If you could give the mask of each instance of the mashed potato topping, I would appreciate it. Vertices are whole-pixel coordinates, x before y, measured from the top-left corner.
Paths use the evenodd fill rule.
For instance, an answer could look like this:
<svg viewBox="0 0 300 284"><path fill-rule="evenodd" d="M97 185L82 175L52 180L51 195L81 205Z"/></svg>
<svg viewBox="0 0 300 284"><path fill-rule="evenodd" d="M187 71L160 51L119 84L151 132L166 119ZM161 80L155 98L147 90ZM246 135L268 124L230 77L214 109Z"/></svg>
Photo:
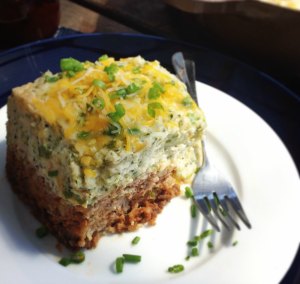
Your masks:
<svg viewBox="0 0 300 284"><path fill-rule="evenodd" d="M37 151L43 159L40 169L47 176L50 170L54 173L49 179L54 188L66 188L64 194L69 191L71 196L79 196L88 204L92 203L101 192L106 192L119 185L125 185L150 172L163 170L169 167L176 168L177 178L183 182L190 181L196 170L201 164L201 141L205 120L202 112L191 98L184 84L166 70L156 61L146 61L140 56L118 60L104 55L95 62L80 62L73 58L62 59L60 63L61 73L53 74L49 71L34 82L13 90L40 119L31 120L30 126L25 125L21 127L33 127L37 133L36 137L25 137L26 143L32 144L32 157ZM67 167L71 172L64 175L54 163L60 164L62 169ZM72 176L71 180L66 181L64 177ZM51 155L51 159L46 158Z"/></svg>

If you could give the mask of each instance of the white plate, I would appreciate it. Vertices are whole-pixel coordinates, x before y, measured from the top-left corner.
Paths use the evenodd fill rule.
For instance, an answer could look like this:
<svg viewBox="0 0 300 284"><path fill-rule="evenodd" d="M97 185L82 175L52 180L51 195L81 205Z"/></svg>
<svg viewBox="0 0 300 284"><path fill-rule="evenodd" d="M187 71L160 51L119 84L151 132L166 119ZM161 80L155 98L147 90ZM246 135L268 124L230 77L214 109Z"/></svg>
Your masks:
<svg viewBox="0 0 300 284"><path fill-rule="evenodd" d="M61 253L55 248L56 240L50 236L40 240L35 237L34 232L39 225L11 192L9 185L5 176L5 135L6 107L0 110L0 148L1 162L0 166L1 178L0 203L0 271L1 283L65 283L202 283L264 283L278 283L287 271L296 253L300 238L300 228L297 224L299 216L300 184L297 171L288 151L270 127L250 109L231 97L202 83L197 84L199 103L205 112L208 121L207 142L209 156L228 177L237 189L247 214L254 228L250 231L242 224L242 230L231 234L226 233L216 234L210 239L205 239L200 245L200 256L185 260L189 249L186 242L194 236L209 227L200 215L195 221L190 218L190 201L182 197L174 199L163 211L158 218L156 226L141 229L137 232L104 237L100 240L97 249L86 252L86 261L80 265L60 266L57 262L61 256L70 253L65 250ZM143 256L140 264L126 264L123 274L114 274L114 260L124 253L139 254ZM168 267L180 263L186 267L183 273L172 275L166 271ZM131 240L137 235L141 237L140 244L131 246ZM207 244L209 240L214 241L214 249L208 249ZM232 243L237 240L238 244L233 247Z"/></svg>

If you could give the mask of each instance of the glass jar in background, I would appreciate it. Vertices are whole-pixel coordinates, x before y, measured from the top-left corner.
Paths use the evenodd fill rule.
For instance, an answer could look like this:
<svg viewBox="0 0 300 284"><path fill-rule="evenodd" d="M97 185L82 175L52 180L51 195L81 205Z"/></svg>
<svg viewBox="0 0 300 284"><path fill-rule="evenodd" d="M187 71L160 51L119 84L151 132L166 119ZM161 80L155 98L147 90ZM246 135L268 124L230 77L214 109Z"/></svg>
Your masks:
<svg viewBox="0 0 300 284"><path fill-rule="evenodd" d="M50 37L56 33L59 23L59 0L0 0L0 49L9 48L32 41L49 37Z"/></svg>

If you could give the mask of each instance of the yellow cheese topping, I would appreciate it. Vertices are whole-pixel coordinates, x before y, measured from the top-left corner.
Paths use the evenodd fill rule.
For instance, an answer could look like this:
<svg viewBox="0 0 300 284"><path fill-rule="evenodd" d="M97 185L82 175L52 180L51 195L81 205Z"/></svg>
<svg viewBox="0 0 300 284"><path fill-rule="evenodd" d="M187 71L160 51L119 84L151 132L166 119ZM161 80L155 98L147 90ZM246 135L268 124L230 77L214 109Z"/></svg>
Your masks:
<svg viewBox="0 0 300 284"><path fill-rule="evenodd" d="M54 75L50 72L44 73L44 83L48 86L32 98L31 102L36 112L55 128L60 129L66 139L73 141L76 149L84 155L80 162L88 167L92 164L93 147L100 149L116 138L121 141L125 151L139 152L145 147L145 143L138 137L148 131L155 131L155 127L159 125L167 129L178 127L178 121L173 119L174 115L180 113L189 116L201 116L200 110L186 91L186 86L161 66L158 61L149 62L139 56L135 57L117 60L106 55L101 57L95 62L80 62L72 58L62 59L61 64L62 72ZM94 176L93 172L85 171L85 175Z"/></svg>

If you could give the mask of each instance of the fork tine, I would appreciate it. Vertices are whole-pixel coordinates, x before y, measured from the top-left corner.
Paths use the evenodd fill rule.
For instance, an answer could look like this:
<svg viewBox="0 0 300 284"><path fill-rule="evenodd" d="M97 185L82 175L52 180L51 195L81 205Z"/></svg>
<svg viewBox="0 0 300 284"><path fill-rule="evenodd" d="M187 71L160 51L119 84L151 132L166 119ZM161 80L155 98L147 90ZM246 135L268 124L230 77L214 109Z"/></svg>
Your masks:
<svg viewBox="0 0 300 284"><path fill-rule="evenodd" d="M220 232L220 229L216 221L214 216L212 214L210 208L208 208L206 201L204 196L200 197L196 197L195 200L195 201L199 209L204 216L207 220L212 226L215 229L219 232Z"/></svg>
<svg viewBox="0 0 300 284"><path fill-rule="evenodd" d="M233 216L231 214L227 205L227 203L224 196L220 196L220 197L218 196L219 201L222 207L225 211L226 212L226 216L230 219L231 223L234 224L235 227L239 230L240 230L240 226L239 225L235 220Z"/></svg>
<svg viewBox="0 0 300 284"><path fill-rule="evenodd" d="M249 220L246 215L238 198L235 192L233 191L231 191L226 198L229 202L234 210L246 226L250 229L252 227Z"/></svg>
<svg viewBox="0 0 300 284"><path fill-rule="evenodd" d="M220 212L220 211L217 204L216 203L215 197L213 193L212 193L208 195L208 199L211 207L216 217L219 219L226 229L230 230L230 226L226 223L225 219Z"/></svg>

